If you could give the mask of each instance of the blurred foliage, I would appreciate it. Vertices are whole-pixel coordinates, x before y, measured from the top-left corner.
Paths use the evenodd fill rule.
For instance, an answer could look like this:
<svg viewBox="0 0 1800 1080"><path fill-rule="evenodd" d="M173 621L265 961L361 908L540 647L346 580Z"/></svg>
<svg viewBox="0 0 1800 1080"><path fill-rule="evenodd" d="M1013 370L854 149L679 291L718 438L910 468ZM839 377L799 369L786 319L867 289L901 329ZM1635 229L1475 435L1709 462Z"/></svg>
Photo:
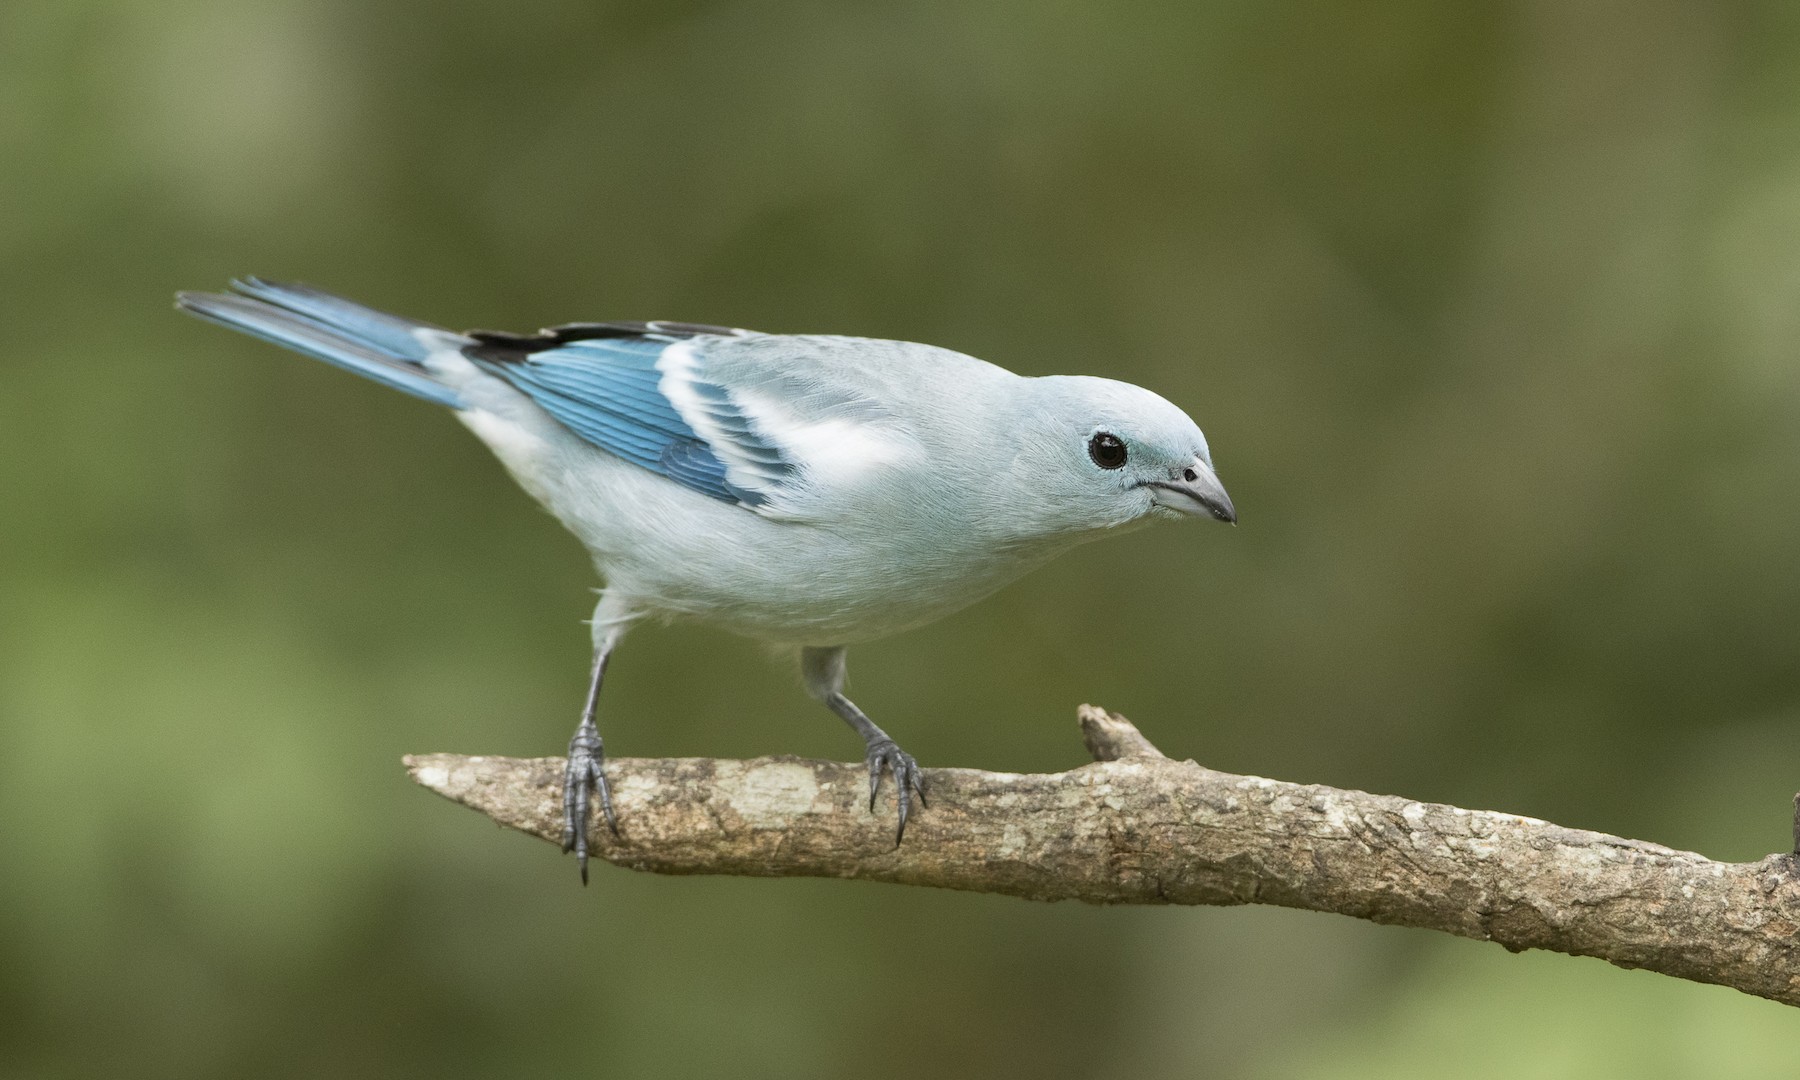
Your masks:
<svg viewBox="0 0 1800 1080"><path fill-rule="evenodd" d="M310 280L389 309L461 327L658 317L914 339L960 348L1027 373L1099 373L1153 386L1201 420L1244 517L1240 529L1164 527L1087 548L955 619L855 653L858 699L925 762L1035 771L1079 763L1073 706L1089 699L1130 714L1165 749L1222 768L1512 810L1747 860L1786 846L1800 761L1800 8L1782 2L1504 3L587 3L7 0L0 21L0 1033L0 1077L619 1075L631 1076L1791 1076L1800 1013L1718 989L1339 919L1272 910L1101 910L834 882L653 879L605 869L584 892L569 861L408 786L403 751L558 753L580 703L592 575L580 551L443 412L172 313L170 294L248 273ZM602 724L614 753L854 756L855 740L755 646L690 626L636 634L613 669Z"/></svg>

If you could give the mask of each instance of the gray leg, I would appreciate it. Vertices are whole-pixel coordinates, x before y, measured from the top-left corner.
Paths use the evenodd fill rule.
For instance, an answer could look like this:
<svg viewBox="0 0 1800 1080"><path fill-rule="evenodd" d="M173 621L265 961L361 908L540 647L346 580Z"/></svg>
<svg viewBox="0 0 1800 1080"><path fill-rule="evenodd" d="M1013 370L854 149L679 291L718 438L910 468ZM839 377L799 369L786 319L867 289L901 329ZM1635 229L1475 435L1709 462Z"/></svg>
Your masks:
<svg viewBox="0 0 1800 1080"><path fill-rule="evenodd" d="M617 834L617 822L603 768L604 749L595 721L600 690L611 653L633 616L603 595L594 617L595 652L589 688L581 720L569 744L563 791L564 819L562 846L564 852L575 850L582 883L587 884L588 838L586 826L592 799L597 796L608 826Z"/></svg>
<svg viewBox="0 0 1800 1080"><path fill-rule="evenodd" d="M845 647L803 647L801 655L802 672L809 693L832 709L865 740L870 779L870 808L873 812L883 772L891 772L895 781L898 818L896 845L900 844L909 817L911 796L916 791L921 809L927 807L923 775L913 757L900 749L894 741L842 693L846 675Z"/></svg>

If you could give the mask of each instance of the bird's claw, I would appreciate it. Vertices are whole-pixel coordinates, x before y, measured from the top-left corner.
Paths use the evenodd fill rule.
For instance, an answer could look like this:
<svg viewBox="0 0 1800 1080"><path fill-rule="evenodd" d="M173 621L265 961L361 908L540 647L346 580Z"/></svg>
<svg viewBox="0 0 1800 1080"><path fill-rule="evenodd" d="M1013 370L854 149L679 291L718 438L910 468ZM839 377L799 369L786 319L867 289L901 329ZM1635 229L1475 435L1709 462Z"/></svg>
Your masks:
<svg viewBox="0 0 1800 1080"><path fill-rule="evenodd" d="M916 792L920 808L927 808L923 773L912 756L902 750L891 739L881 738L868 743L866 758L869 770L870 793L869 810L874 812L883 773L891 773L895 782L898 819L896 835L896 847L901 843L911 808L911 795Z"/></svg>
<svg viewBox="0 0 1800 1080"><path fill-rule="evenodd" d="M563 787L564 820L562 847L563 852L575 851L583 885L587 883L588 842L587 823L592 799L597 793L603 814L610 829L616 834L618 829L609 788L603 769L604 753L597 729L591 719L584 719L570 742Z"/></svg>

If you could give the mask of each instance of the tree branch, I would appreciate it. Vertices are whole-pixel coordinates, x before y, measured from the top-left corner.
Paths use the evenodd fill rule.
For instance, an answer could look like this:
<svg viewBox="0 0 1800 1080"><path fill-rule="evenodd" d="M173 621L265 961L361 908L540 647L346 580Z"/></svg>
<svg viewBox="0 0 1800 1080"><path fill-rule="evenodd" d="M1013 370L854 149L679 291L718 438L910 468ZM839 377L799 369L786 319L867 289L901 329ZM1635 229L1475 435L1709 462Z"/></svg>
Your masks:
<svg viewBox="0 0 1800 1080"><path fill-rule="evenodd" d="M1125 718L1085 705L1079 712L1085 740L1097 762L1059 774L1007 774L964 769L926 770L930 809L913 816L902 847L893 847L891 784L871 817L864 766L784 757L747 760L614 758L606 762L621 831L616 836L597 820L591 828L596 856L623 867L660 873L839 877L997 893L1038 900L1199 905L1260 903L1336 913L1496 942L1513 951L1536 948L1587 956L1800 1005L1800 856L1789 852L1742 864L1512 815L1223 773L1165 757ZM433 754L404 759L415 781L512 828L555 842L560 839L562 758L520 759Z"/></svg>

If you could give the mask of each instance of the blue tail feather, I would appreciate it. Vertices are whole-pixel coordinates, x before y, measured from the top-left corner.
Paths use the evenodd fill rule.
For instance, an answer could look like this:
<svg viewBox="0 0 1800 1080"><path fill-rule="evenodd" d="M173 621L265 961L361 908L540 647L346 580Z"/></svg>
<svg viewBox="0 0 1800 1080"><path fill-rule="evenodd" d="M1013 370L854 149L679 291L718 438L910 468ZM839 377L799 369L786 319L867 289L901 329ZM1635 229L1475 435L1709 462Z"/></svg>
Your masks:
<svg viewBox="0 0 1800 1080"><path fill-rule="evenodd" d="M413 332L421 329L442 330L429 324L384 313L304 284L273 282L254 276L232 282L232 291L300 314L370 346L376 351L411 361L423 360L428 351Z"/></svg>
<svg viewBox="0 0 1800 1080"><path fill-rule="evenodd" d="M233 283L233 288L245 295L182 292L177 296L177 307L196 316L260 338L332 364L433 403L459 408L463 405L458 395L419 366L429 349L413 335L413 330L438 328L383 313L306 286L278 284L253 278Z"/></svg>

